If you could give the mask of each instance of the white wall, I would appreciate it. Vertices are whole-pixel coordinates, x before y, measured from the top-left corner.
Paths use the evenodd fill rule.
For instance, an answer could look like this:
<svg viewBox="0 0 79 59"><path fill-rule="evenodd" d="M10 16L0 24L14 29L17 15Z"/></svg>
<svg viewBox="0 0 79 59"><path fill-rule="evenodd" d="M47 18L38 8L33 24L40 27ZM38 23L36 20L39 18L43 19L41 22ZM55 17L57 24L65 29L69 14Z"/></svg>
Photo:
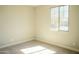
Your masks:
<svg viewBox="0 0 79 59"><path fill-rule="evenodd" d="M52 44L62 45L67 47L71 47L76 49L79 48L79 44L76 43L79 43L79 37L78 39L79 34L78 36L79 31L78 27L79 29L79 20L78 16L79 18L78 12L79 14L79 9L78 11L79 6L70 6L69 19L69 32L60 32L62 31L58 32L55 32L50 29L51 25L50 9L52 7L56 7L54 6L40 6L36 8L36 21L37 19L36 24L37 29L35 30L37 30L36 33L37 39L42 41L51 43Z"/></svg>
<svg viewBox="0 0 79 59"><path fill-rule="evenodd" d="M4 47L6 44L6 46L11 44L15 44L23 42L28 41L31 39L33 39L34 33L34 21L35 17L34 12L35 14L34 8L30 6L0 6L0 29L1 27L0 32L1 32L0 35L0 47Z"/></svg>

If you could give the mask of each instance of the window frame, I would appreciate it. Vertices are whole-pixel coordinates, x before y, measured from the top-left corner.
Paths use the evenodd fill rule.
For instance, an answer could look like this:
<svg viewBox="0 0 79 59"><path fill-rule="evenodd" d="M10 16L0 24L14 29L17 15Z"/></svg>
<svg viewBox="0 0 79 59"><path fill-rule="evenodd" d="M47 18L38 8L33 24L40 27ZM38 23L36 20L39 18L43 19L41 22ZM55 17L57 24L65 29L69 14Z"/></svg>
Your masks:
<svg viewBox="0 0 79 59"><path fill-rule="evenodd" d="M50 17L52 22L52 20L51 15L52 8L54 8L59 7L58 14L59 14L58 23L58 32L69 32L69 22L70 10L70 5L62 5L58 6L52 7L50 9ZM67 31L61 30L60 29L60 7L62 7L63 6L68 6L68 30ZM51 21L51 25L52 23ZM52 27L51 26L51 28L52 28ZM52 29L52 31L53 31L53 30ZM56 30L56 32L57 32L57 31Z"/></svg>

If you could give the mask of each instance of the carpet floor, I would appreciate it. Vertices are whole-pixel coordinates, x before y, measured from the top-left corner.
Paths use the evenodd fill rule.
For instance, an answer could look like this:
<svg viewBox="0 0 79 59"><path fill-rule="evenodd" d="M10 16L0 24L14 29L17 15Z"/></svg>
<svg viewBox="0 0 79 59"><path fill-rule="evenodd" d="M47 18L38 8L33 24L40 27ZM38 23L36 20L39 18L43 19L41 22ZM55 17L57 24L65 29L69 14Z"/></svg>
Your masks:
<svg viewBox="0 0 79 59"><path fill-rule="evenodd" d="M77 52L65 49L54 45L50 45L39 41L33 40L32 41L26 42L19 44L8 47L0 49L0 54L79 54Z"/></svg>

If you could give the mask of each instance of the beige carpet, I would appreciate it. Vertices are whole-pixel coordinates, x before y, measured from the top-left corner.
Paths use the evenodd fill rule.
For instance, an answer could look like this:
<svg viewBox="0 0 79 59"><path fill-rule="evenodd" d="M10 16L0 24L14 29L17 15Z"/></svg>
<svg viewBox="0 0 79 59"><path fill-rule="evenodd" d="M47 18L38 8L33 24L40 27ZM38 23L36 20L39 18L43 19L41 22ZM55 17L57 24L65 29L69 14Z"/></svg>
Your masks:
<svg viewBox="0 0 79 59"><path fill-rule="evenodd" d="M58 47L54 45L50 45L45 43L34 40L32 41L31 41L23 43L17 45L11 46L6 48L0 49L0 54L76 54L77 52L72 51L62 48Z"/></svg>

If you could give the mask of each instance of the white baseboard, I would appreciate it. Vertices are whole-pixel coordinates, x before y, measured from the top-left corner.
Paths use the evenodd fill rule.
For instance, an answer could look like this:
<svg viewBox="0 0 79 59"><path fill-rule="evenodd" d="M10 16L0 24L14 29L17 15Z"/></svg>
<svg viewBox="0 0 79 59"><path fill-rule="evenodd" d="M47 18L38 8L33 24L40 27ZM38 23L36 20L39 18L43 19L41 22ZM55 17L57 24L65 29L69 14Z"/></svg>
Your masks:
<svg viewBox="0 0 79 59"><path fill-rule="evenodd" d="M42 40L38 39L40 40L36 39L39 41L49 44L58 46L64 48L74 51L79 52L79 49L78 49L71 47L61 44L57 43L58 42L53 42L45 40L40 39Z"/></svg>
<svg viewBox="0 0 79 59"><path fill-rule="evenodd" d="M5 44L0 46L0 48L4 48L7 47L18 44L26 42L33 40L33 38L24 40L15 41L8 43Z"/></svg>
<svg viewBox="0 0 79 59"><path fill-rule="evenodd" d="M49 41L36 38L37 39L31 38L27 40L21 40L13 42L7 43L3 45L0 46L0 48L4 48L7 47L18 44L25 42L31 41L32 40L36 40L47 43L49 44L58 46L64 48L74 51L79 52L79 49L78 49L71 47L61 44L57 43L58 42L53 42Z"/></svg>

